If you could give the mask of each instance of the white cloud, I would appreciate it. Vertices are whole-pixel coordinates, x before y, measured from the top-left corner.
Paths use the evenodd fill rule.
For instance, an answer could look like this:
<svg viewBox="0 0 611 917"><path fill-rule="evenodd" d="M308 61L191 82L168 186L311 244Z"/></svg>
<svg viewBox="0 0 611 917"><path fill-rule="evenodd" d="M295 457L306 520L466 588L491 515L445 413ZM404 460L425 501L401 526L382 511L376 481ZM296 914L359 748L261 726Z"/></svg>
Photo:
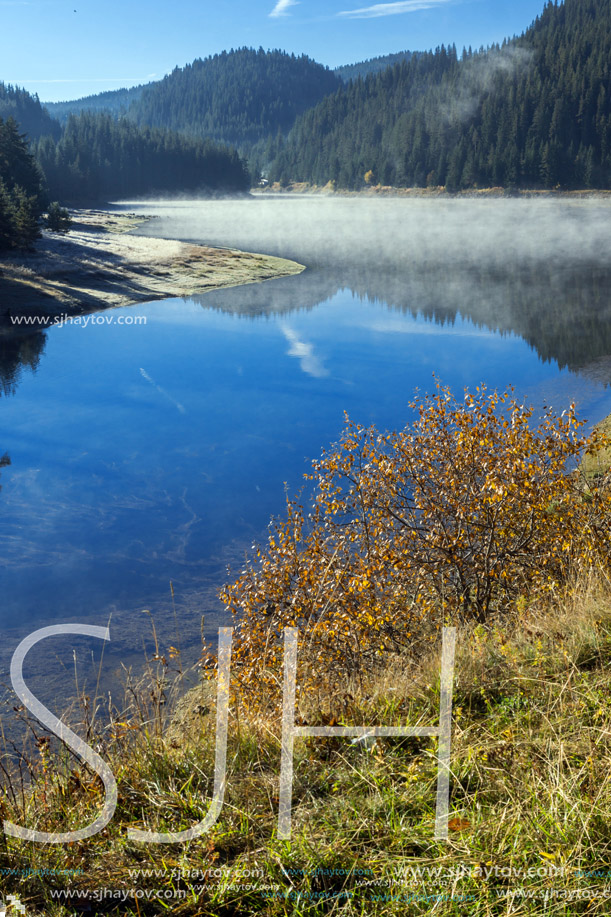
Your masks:
<svg viewBox="0 0 611 917"><path fill-rule="evenodd" d="M278 0L274 8L270 14L269 13L270 18L277 18L282 17L287 15L289 8L298 5L298 0Z"/></svg>
<svg viewBox="0 0 611 917"><path fill-rule="evenodd" d="M451 0L400 0L396 2L378 4L368 7L353 10L341 11L337 15L341 17L354 18L376 18L424 10L432 8L443 3L451 2Z"/></svg>
<svg viewBox="0 0 611 917"><path fill-rule="evenodd" d="M298 358L303 372L311 376L318 378L323 378L329 375L328 371L324 366L321 360L315 353L312 344L300 340L295 332L288 325L281 325L280 328L290 346L286 354Z"/></svg>

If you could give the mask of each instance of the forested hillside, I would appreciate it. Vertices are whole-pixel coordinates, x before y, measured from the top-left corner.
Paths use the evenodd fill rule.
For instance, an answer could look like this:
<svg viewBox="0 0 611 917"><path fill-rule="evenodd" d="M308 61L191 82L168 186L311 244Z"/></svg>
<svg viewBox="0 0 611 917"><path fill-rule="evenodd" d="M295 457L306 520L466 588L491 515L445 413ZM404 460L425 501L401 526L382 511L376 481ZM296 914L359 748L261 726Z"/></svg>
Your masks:
<svg viewBox="0 0 611 917"><path fill-rule="evenodd" d="M128 117L143 126L167 128L240 146L253 143L272 134L288 131L298 116L337 89L341 82L333 72L303 55L299 58L281 51L266 51L243 48L235 51L224 52L176 69L161 81L145 87L140 98L130 106Z"/></svg>
<svg viewBox="0 0 611 917"><path fill-rule="evenodd" d="M50 111L65 124L71 114L101 113L132 122L140 127L168 129L192 138L209 139L235 146L247 157L255 181L276 156L282 141L299 115L310 109L327 95L335 92L343 83L338 75L304 55L298 57L281 51L268 51L243 48L217 54L176 69L162 80L143 86L103 93L73 101L49 104Z"/></svg>
<svg viewBox="0 0 611 917"><path fill-rule="evenodd" d="M60 136L61 130L59 123L51 118L46 108L42 106L37 96L33 96L24 89L0 82L0 118L6 120L11 117L15 119L21 130L27 134L31 140L46 135Z"/></svg>
<svg viewBox="0 0 611 917"><path fill-rule="evenodd" d="M383 71L389 67L401 62L410 60L415 52L416 56L419 52L404 51L397 53L369 59L358 63L342 66L335 68L334 72L343 82L348 82L359 77L364 78L370 75Z"/></svg>
<svg viewBox="0 0 611 917"><path fill-rule="evenodd" d="M609 187L611 176L611 0L567 0L562 6L549 2L539 18L520 38L480 53L464 51L459 58L454 47L420 55L379 74L349 84L299 119L272 169L271 177L282 181L305 180L323 184L332 179L339 187L358 188L366 181L401 186L445 185L448 190L491 185L545 187Z"/></svg>
<svg viewBox="0 0 611 917"><path fill-rule="evenodd" d="M128 89L118 89L84 97L73 101L46 103L47 108L51 115L61 123L65 124L71 114L79 114L83 112L101 112L110 113L116 116L125 114L130 104L139 98L145 86L141 85Z"/></svg>
<svg viewBox="0 0 611 917"><path fill-rule="evenodd" d="M110 115L87 113L70 117L60 141L42 137L35 148L36 157L45 174L52 198L70 202L105 200L157 192L206 191L243 191L249 187L249 177L245 165L236 151L211 142L187 138L166 130L139 128L125 120L115 121Z"/></svg>
<svg viewBox="0 0 611 917"><path fill-rule="evenodd" d="M29 246L39 234L40 218L47 203L54 200L76 204L156 193L197 192L243 192L249 187L250 177L245 163L235 150L212 141L189 137L161 128L140 127L123 118L116 120L111 114L93 111L70 116L64 128L50 117L37 98L24 90L0 84L0 111L9 111L7 118L0 117L0 248Z"/></svg>

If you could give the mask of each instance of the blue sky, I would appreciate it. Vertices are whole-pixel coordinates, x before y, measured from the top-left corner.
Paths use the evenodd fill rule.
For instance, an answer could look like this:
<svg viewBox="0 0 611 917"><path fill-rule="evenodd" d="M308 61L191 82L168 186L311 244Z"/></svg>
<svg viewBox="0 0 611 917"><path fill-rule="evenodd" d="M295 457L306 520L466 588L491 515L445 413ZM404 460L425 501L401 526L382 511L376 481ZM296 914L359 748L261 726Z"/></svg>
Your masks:
<svg viewBox="0 0 611 917"><path fill-rule="evenodd" d="M1 43L0 80L24 86L45 101L69 99L160 78L174 67L231 47L249 46L280 49L306 54L331 67L405 49L420 50L455 42L460 52L463 45L478 47L522 31L541 11L545 0L401 0L392 3L361 0L185 0L0 0Z"/></svg>

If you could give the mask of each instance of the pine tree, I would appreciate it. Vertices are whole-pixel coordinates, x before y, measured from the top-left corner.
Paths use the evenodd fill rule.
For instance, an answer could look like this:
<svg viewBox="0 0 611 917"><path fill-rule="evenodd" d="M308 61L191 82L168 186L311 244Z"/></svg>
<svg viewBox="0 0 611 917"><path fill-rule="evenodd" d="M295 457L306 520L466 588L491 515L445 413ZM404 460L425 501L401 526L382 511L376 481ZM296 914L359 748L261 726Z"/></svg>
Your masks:
<svg viewBox="0 0 611 917"><path fill-rule="evenodd" d="M41 235L38 201L34 195L27 195L22 188L17 187L14 192L15 207L14 216L15 242L17 247L27 250L32 250L33 244Z"/></svg>
<svg viewBox="0 0 611 917"><path fill-rule="evenodd" d="M25 136L21 134L15 120L11 117L5 122L0 117L0 249L21 248L29 249L40 235L40 218L44 203L41 173L30 150Z"/></svg>
<svg viewBox="0 0 611 917"><path fill-rule="evenodd" d="M72 220L68 210L60 206L58 202L52 202L48 208L45 222L46 228L50 231L60 233L67 233L72 225Z"/></svg>
<svg viewBox="0 0 611 917"><path fill-rule="evenodd" d="M2 180L0 180L0 250L7 250L13 247L15 243L15 214L13 202Z"/></svg>

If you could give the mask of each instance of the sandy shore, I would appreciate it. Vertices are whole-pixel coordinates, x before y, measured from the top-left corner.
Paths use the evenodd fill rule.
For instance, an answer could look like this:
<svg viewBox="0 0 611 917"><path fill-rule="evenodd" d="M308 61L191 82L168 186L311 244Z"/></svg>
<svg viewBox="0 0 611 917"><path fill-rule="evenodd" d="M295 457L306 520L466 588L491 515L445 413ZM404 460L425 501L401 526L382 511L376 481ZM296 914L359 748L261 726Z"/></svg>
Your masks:
<svg viewBox="0 0 611 917"><path fill-rule="evenodd" d="M300 273L304 266L285 259L129 234L148 219L133 213L116 213L92 210L80 210L73 213L74 224L68 236L45 232L32 254L7 254L0 258L0 321L5 322L15 315L77 315L144 301L176 296L187 296L212 289L249 283Z"/></svg>

